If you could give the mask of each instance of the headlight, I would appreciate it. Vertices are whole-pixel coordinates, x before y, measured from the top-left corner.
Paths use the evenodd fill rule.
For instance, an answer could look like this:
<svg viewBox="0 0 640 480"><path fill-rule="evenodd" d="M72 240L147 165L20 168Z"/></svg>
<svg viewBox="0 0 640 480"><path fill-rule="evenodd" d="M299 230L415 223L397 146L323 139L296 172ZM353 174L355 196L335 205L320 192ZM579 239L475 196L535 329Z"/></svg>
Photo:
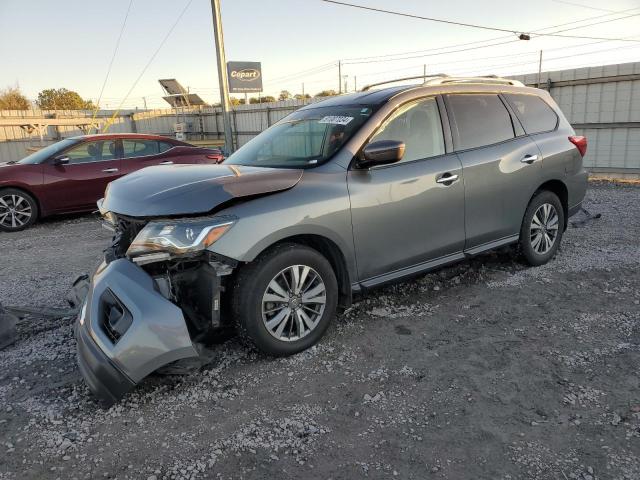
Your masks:
<svg viewBox="0 0 640 480"><path fill-rule="evenodd" d="M173 221L151 222L140 231L130 246L127 251L127 256L131 258L146 254L159 253L174 255L182 255L202 251L214 243L225 233L230 229L234 222L223 218L210 218L204 219L200 218L191 220L185 219Z"/></svg>

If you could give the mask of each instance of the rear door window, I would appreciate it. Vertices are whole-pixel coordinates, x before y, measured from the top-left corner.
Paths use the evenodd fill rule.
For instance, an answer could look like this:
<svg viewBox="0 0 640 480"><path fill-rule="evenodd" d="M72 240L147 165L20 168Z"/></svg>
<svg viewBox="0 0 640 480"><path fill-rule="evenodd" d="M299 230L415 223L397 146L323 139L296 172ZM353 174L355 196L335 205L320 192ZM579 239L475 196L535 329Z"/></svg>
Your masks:
<svg viewBox="0 0 640 480"><path fill-rule="evenodd" d="M448 96L448 102L454 122L453 134L457 149L464 150L494 144L514 138L514 130L509 112L497 94L456 94Z"/></svg>
<svg viewBox="0 0 640 480"><path fill-rule="evenodd" d="M131 140L123 139L122 141L124 158L132 158L159 154L159 149L158 142L154 140Z"/></svg>
<svg viewBox="0 0 640 480"><path fill-rule="evenodd" d="M535 95L527 94L503 94L516 113L524 129L527 134L532 134L551 131L556 128L558 121L558 116L548 104L541 98Z"/></svg>

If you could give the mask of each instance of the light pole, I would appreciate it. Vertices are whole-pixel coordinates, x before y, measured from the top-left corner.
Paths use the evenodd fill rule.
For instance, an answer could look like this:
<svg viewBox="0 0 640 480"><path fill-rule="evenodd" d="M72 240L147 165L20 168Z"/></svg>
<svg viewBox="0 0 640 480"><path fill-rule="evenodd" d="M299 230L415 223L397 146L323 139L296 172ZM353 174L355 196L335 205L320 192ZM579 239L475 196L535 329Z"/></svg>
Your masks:
<svg viewBox="0 0 640 480"><path fill-rule="evenodd" d="M223 121L225 146L228 153L232 153L234 149L231 125L230 114L231 106L229 98L227 76L226 59L224 49L224 42L220 9L220 0L211 0L211 6L212 10L217 62Z"/></svg>

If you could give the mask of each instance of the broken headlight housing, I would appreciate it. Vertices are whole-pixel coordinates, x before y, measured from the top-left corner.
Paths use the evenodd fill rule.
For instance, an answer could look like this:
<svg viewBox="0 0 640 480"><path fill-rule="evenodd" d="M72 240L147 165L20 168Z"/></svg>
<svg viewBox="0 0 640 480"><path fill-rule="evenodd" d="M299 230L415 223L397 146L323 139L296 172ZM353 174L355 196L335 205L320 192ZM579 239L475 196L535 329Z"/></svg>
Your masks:
<svg viewBox="0 0 640 480"><path fill-rule="evenodd" d="M231 219L219 217L156 221L148 223L137 235L127 250L126 255L135 262L139 264L165 260L172 257L202 252L214 243L232 227L235 222Z"/></svg>

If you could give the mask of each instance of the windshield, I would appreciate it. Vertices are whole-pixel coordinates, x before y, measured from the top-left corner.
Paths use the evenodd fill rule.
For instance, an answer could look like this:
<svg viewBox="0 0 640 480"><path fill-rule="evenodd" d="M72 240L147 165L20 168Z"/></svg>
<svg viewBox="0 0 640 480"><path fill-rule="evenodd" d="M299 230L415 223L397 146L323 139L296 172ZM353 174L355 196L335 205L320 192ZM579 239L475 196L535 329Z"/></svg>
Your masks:
<svg viewBox="0 0 640 480"><path fill-rule="evenodd" d="M37 164L41 163L50 157L76 143L78 140L69 138L55 143L51 145L45 147L37 151L18 161L17 163L22 164Z"/></svg>
<svg viewBox="0 0 640 480"><path fill-rule="evenodd" d="M289 168L312 167L322 163L335 154L370 117L374 108L367 106L332 106L301 110L291 114L247 143L229 157L225 164L232 164L252 166Z"/></svg>

